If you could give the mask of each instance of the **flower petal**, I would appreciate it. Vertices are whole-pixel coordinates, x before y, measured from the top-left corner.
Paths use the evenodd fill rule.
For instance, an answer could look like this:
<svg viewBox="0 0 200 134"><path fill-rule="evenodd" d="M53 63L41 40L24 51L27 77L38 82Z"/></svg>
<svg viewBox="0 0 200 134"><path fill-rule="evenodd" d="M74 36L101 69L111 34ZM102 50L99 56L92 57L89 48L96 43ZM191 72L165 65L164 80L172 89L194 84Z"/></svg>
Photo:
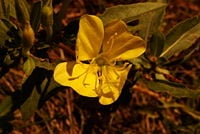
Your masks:
<svg viewBox="0 0 200 134"><path fill-rule="evenodd" d="M110 24L114 23L112 24L114 25L109 25L105 27L105 35L103 47L103 52L107 54L110 59L115 60L126 60L134 58L140 56L146 49L146 44L144 40L138 36L135 36L128 32L126 25L123 21L115 21ZM108 41L105 41L106 40Z"/></svg>
<svg viewBox="0 0 200 134"><path fill-rule="evenodd" d="M139 56L145 52L146 48L146 44L144 40L138 36L135 36L127 32L122 33L124 34L119 35L115 41L111 53L109 53L109 57L112 59L119 60L126 60L135 58Z"/></svg>
<svg viewBox="0 0 200 134"><path fill-rule="evenodd" d="M127 78L128 73L131 67L131 65L128 65L128 66L122 69L118 67L114 66L107 66L103 69L102 70L102 75L103 73L102 79L103 77L103 82L101 86L101 92L102 92L100 96L99 102L103 105L108 105L116 101L121 93L121 91L124 85Z"/></svg>
<svg viewBox="0 0 200 134"><path fill-rule="evenodd" d="M113 21L107 24L104 29L105 30L104 33L105 37L104 35L103 50L104 51L105 51L109 50L111 46L110 46L111 44L109 43L108 45L108 41L112 41L111 40L112 37L114 40L115 33L120 34L124 32L127 32L127 27L125 23L123 21L119 20L113 20Z"/></svg>
<svg viewBox="0 0 200 134"><path fill-rule="evenodd" d="M93 70L95 70L95 67L90 68L90 65L86 64L76 64L73 69L72 74L71 76L67 71L67 62L65 62L57 65L54 71L54 80L60 84L64 86L69 86L73 88L77 93L83 96L92 97L97 97L97 95L95 91L95 87L98 85L95 85L97 80L97 77ZM90 69L92 70L91 72Z"/></svg>
<svg viewBox="0 0 200 134"><path fill-rule="evenodd" d="M99 52L101 48L102 43L104 35L104 29L103 22L97 16L89 15L83 15L80 20L79 29L76 44L77 49L76 52L77 60L79 61L90 60L95 57L96 57Z"/></svg>

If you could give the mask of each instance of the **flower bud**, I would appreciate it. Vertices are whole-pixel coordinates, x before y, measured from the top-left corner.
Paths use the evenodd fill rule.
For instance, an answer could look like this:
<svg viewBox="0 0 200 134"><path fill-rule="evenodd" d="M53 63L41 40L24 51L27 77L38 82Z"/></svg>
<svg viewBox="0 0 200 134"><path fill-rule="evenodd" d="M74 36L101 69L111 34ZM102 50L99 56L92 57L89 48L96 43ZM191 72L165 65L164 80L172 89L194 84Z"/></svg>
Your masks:
<svg viewBox="0 0 200 134"><path fill-rule="evenodd" d="M47 17L51 15L52 15L53 11L53 9L51 7L45 6L42 8L41 14L42 12L42 16L46 16Z"/></svg>
<svg viewBox="0 0 200 134"><path fill-rule="evenodd" d="M23 29L23 43L22 41L23 45L23 48L25 53L30 50L34 43L35 39L35 35L33 30L29 22L26 22Z"/></svg>
<svg viewBox="0 0 200 134"><path fill-rule="evenodd" d="M50 6L45 6L42 8L41 15L41 23L47 34L46 38L47 42L51 37L53 32L52 28L53 24L53 8Z"/></svg>

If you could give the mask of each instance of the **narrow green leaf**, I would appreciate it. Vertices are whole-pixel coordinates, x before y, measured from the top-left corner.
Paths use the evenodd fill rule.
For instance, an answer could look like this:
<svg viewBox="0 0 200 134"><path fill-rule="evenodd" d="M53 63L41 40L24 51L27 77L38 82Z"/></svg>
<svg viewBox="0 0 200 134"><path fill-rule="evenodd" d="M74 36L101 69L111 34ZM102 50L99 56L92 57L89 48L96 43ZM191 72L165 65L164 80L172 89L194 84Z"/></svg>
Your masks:
<svg viewBox="0 0 200 134"><path fill-rule="evenodd" d="M171 30L169 32L166 36L166 41L165 43L164 50L161 54L160 57L164 57L164 58L168 59L176 53L178 53L188 48L193 45L193 44L200 36L200 16L196 16L196 17L191 18L184 21L180 23Z"/></svg>
<svg viewBox="0 0 200 134"><path fill-rule="evenodd" d="M51 78L46 92L45 93L45 97L51 92L55 90L57 90L55 89L61 86L56 82L55 81L53 78L52 79Z"/></svg>
<svg viewBox="0 0 200 134"><path fill-rule="evenodd" d="M142 15L140 17L139 21L139 25L141 25L141 29L139 30L138 31L138 35L143 38L147 41L148 41L149 37L151 37L153 33L157 33L158 32L160 27L159 27L162 21L164 13L165 13L165 7L162 7Z"/></svg>
<svg viewBox="0 0 200 134"><path fill-rule="evenodd" d="M41 86L43 93L42 91L42 95L39 102L39 107L40 107L51 97L55 95L58 91L66 89L65 87L61 87L57 82L56 83L52 77L50 78L48 78L44 81L43 82Z"/></svg>
<svg viewBox="0 0 200 134"><path fill-rule="evenodd" d="M16 18L15 3L15 1L13 0L1 0L0 3L0 18L6 18L9 19L7 18L12 17Z"/></svg>
<svg viewBox="0 0 200 134"><path fill-rule="evenodd" d="M135 58L128 61L131 62L135 67L133 68L138 69L142 68L149 69L151 68L151 65L148 60L143 57L137 57L139 58Z"/></svg>
<svg viewBox="0 0 200 134"><path fill-rule="evenodd" d="M0 30L1 28L0 33L0 46L3 46L5 41L5 40L9 38L7 34L7 33L9 29L8 28L2 20L0 20Z"/></svg>
<svg viewBox="0 0 200 134"><path fill-rule="evenodd" d="M175 129L177 129L179 133L184 134L196 134L194 133L198 134L199 132L200 124L198 123L196 124L190 124L176 127L178 128Z"/></svg>
<svg viewBox="0 0 200 134"><path fill-rule="evenodd" d="M160 55L162 52L164 45L165 41L165 37L164 37L163 33L159 32L155 32L155 34L154 32L150 40L149 45L150 54L153 56L157 56L156 57Z"/></svg>
<svg viewBox="0 0 200 134"><path fill-rule="evenodd" d="M25 62L23 66L23 69L25 73L29 76L35 68L35 64L34 60L30 57L28 57L28 58Z"/></svg>
<svg viewBox="0 0 200 134"><path fill-rule="evenodd" d="M194 46L196 47L192 49L192 50L185 54L180 63L182 63L186 61L190 58L193 53L196 53L194 52L200 50L200 44L196 46Z"/></svg>
<svg viewBox="0 0 200 134"><path fill-rule="evenodd" d="M185 112L191 116L195 119L200 120L200 112L194 109L192 109L192 108L182 104L174 102L167 102L163 100L159 100L164 104L162 105L166 108L179 108L183 110Z"/></svg>
<svg viewBox="0 0 200 134"><path fill-rule="evenodd" d="M40 97L40 95L37 90L36 87L35 87L32 92L32 93L26 101L22 104L20 108L22 115L22 116L24 120L28 120L35 112L37 110L38 104Z"/></svg>
<svg viewBox="0 0 200 134"><path fill-rule="evenodd" d="M5 23L6 22L2 19L1 21L0 19L0 30L1 28L0 32L4 33L5 34L9 29Z"/></svg>
<svg viewBox="0 0 200 134"><path fill-rule="evenodd" d="M9 65L13 63L15 61L11 59L10 55L6 55L6 57L4 59L3 63L7 65Z"/></svg>
<svg viewBox="0 0 200 134"><path fill-rule="evenodd" d="M30 21L30 8L27 2L28 1L22 0L15 0L16 4L15 2L15 5L17 16L17 18L20 23L24 24L28 21Z"/></svg>
<svg viewBox="0 0 200 134"><path fill-rule="evenodd" d="M42 1L38 1L34 3L31 10L30 17L30 23L32 27L35 32L35 34L38 30L40 24L41 14L42 5Z"/></svg>
<svg viewBox="0 0 200 134"><path fill-rule="evenodd" d="M41 68L48 70L54 70L57 64L58 63L51 63L47 61L43 61L35 60L34 58L35 66Z"/></svg>
<svg viewBox="0 0 200 134"><path fill-rule="evenodd" d="M0 18L4 18L5 16L5 14L3 8L3 1L4 0L0 1Z"/></svg>
<svg viewBox="0 0 200 134"><path fill-rule="evenodd" d="M164 76L164 75L159 73L155 73L155 79L158 80L167 80Z"/></svg>
<svg viewBox="0 0 200 134"><path fill-rule="evenodd" d="M182 108L183 112L184 111L194 118L198 120L200 120L200 112L196 110L191 108L184 105Z"/></svg>
<svg viewBox="0 0 200 134"><path fill-rule="evenodd" d="M13 22L8 19L1 19L0 21L2 21L7 27L9 30L12 26L13 27L17 29L17 27Z"/></svg>
<svg viewBox="0 0 200 134"><path fill-rule="evenodd" d="M50 80L46 78L42 81L41 86L41 92L44 92L48 85L46 84L50 82Z"/></svg>
<svg viewBox="0 0 200 134"><path fill-rule="evenodd" d="M191 90L186 87L183 86L179 84L171 83L173 82L161 81L162 80L156 81L146 81L145 79L145 82L147 86L147 87L156 92L159 92L168 93L173 96L179 98L184 98L182 97L191 98L199 98L200 96L200 90Z"/></svg>
<svg viewBox="0 0 200 134"><path fill-rule="evenodd" d="M0 104L0 117L3 117L4 116L10 112L13 105L13 101L11 96L7 96Z"/></svg>

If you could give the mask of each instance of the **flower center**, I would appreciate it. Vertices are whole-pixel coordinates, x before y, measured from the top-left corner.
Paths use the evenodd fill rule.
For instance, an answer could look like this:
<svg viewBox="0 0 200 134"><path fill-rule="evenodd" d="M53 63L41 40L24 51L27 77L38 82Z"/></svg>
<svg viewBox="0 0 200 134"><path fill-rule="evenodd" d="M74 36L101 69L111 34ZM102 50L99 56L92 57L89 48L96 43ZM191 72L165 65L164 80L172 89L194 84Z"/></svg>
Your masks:
<svg viewBox="0 0 200 134"><path fill-rule="evenodd" d="M97 65L101 67L101 66L108 65L108 59L104 56L100 56L96 58L95 61Z"/></svg>

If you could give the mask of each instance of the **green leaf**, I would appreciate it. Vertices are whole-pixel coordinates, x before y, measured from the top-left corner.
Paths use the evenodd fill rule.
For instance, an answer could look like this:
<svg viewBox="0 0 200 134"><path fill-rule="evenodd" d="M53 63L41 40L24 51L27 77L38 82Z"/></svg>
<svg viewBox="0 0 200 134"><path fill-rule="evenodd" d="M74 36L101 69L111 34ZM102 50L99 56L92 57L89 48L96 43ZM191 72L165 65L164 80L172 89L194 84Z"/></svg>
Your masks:
<svg viewBox="0 0 200 134"><path fill-rule="evenodd" d="M28 75L30 75L35 68L35 64L34 60L30 57L28 57L28 58L25 62L23 66L23 68L24 72Z"/></svg>
<svg viewBox="0 0 200 134"><path fill-rule="evenodd" d="M52 71L50 71L37 67L39 68L35 68L33 73L28 77L22 86L23 87L19 90L18 90L11 94L11 96L6 97L0 104L0 118L4 116L7 116L8 114L9 113L16 110L16 109L20 108L21 111L23 116L23 119L26 120L30 118L38 108L40 106L45 103L45 101L55 94L57 91L62 90L64 89L59 87L61 86L60 85L56 83L53 79L52 75Z"/></svg>
<svg viewBox="0 0 200 134"><path fill-rule="evenodd" d="M168 59L176 53L178 53L188 48L193 45L196 40L200 37L200 16L196 16L196 17L191 18L184 21L180 23L172 29L169 32L166 36L166 40L163 52L161 53L160 57L164 57L164 58Z"/></svg>
<svg viewBox="0 0 200 134"><path fill-rule="evenodd" d="M5 40L9 38L7 34L7 33L9 29L1 19L0 22L0 30L1 28L0 33L0 46L3 46L5 41Z"/></svg>
<svg viewBox="0 0 200 134"><path fill-rule="evenodd" d="M61 87L57 82L56 83L52 77L50 78L45 79L41 85L42 93L42 95L40 99L39 106L40 107L51 97L55 95L58 91L66 89L65 87Z"/></svg>
<svg viewBox="0 0 200 134"><path fill-rule="evenodd" d="M139 58L135 58L128 61L131 62L135 67L133 68L138 69L145 68L146 69L150 69L151 67L151 65L147 59L143 57L137 57Z"/></svg>
<svg viewBox="0 0 200 134"><path fill-rule="evenodd" d="M45 78L40 85L41 85L41 92L44 92L47 87L48 87L47 83L50 83L50 80L47 78Z"/></svg>
<svg viewBox="0 0 200 134"><path fill-rule="evenodd" d="M9 29L13 27L17 29L17 27L13 22L8 19L1 19L1 20L7 27Z"/></svg>
<svg viewBox="0 0 200 134"><path fill-rule="evenodd" d="M31 10L30 17L30 22L32 27L35 32L35 34L38 30L40 23L41 13L42 5L42 1L38 1L34 3Z"/></svg>
<svg viewBox="0 0 200 134"><path fill-rule="evenodd" d="M151 2L148 2L144 3L131 4L125 5L120 5L108 8L107 8L105 12L100 16L105 25L114 19L120 19L128 23L134 20L136 20L143 15L147 13L154 12L155 10L162 9L166 7L166 4L164 3L157 3Z"/></svg>
<svg viewBox="0 0 200 134"><path fill-rule="evenodd" d="M9 65L13 63L15 61L11 59L10 55L6 55L6 57L4 59L3 63L7 65Z"/></svg>
<svg viewBox="0 0 200 134"><path fill-rule="evenodd" d="M147 13L140 16L139 23L139 27L141 27L138 31L138 35L143 38L147 41L148 41L149 37L151 37L153 33L155 33L159 31L159 27L162 22L163 16L165 12L165 6L161 8L158 8L152 11ZM133 30L132 33L134 32ZM136 32L137 34L137 31Z"/></svg>
<svg viewBox="0 0 200 134"><path fill-rule="evenodd" d="M38 104L40 98L40 94L38 92L36 87L35 87L32 92L32 93L28 99L22 104L20 108L22 115L22 116L24 120L28 120L35 112L37 110Z"/></svg>
<svg viewBox="0 0 200 134"><path fill-rule="evenodd" d="M159 100L161 101L164 108L179 108L183 110L185 112L191 116L195 119L200 120L200 112L196 110L191 108L191 107L186 106L186 105L174 102L166 102L165 100L161 99Z"/></svg>
<svg viewBox="0 0 200 134"><path fill-rule="evenodd" d="M57 64L58 63L51 63L47 61L41 61L34 59L35 65L37 67L42 68L48 70L54 70Z"/></svg>
<svg viewBox="0 0 200 134"><path fill-rule="evenodd" d="M13 101L11 96L7 96L0 104L0 117L3 117L4 116L10 112L13 105Z"/></svg>
<svg viewBox="0 0 200 134"><path fill-rule="evenodd" d="M4 0L0 1L0 18L4 18L5 16L5 14L3 9L4 3L3 5L3 1Z"/></svg>
<svg viewBox="0 0 200 134"><path fill-rule="evenodd" d="M137 25L133 26L131 32L135 32L139 33L139 37L140 36L146 40L153 32L157 30L162 21L162 18L165 11L166 6L168 6L164 3L154 2L147 2L145 3L139 3L135 4L123 5L116 6L106 9L106 10L100 17L105 25L114 19L120 19L126 22L127 23L134 21L138 21L140 23Z"/></svg>
<svg viewBox="0 0 200 134"><path fill-rule="evenodd" d="M181 60L180 64L185 62L186 61L190 58L191 58L192 54L196 52L194 51L198 52L196 51L200 50L200 44L199 44L192 49L192 50L185 54L183 58Z"/></svg>
<svg viewBox="0 0 200 134"><path fill-rule="evenodd" d="M3 47L1 46L8 48L9 46L7 45L6 47L5 44L6 46L5 42L6 40L9 41L13 40L13 36L12 38L10 34L7 33L13 33L14 36L16 37L14 33L15 33L17 32L12 30L16 30L17 29L16 26L17 25L15 25L10 21L7 19L0 19L0 46ZM17 43L16 41L15 43Z"/></svg>
<svg viewBox="0 0 200 134"><path fill-rule="evenodd" d="M15 1L13 0L1 0L0 3L0 18L6 18L9 19L7 18L12 17L16 18L15 3Z"/></svg>
<svg viewBox="0 0 200 134"><path fill-rule="evenodd" d="M167 81L160 81L162 80L154 81L146 81L145 79L145 82L147 86L147 87L156 92L160 92L167 93L175 97L180 98L186 97L187 98L199 98L200 96L200 90L192 90L187 88L182 85Z"/></svg>
<svg viewBox="0 0 200 134"><path fill-rule="evenodd" d="M195 124L191 124L187 125L189 124L181 126L180 125L175 129L177 129L179 133L184 134L196 134L194 133L198 134L199 132L200 124L198 123L193 123Z"/></svg>
<svg viewBox="0 0 200 134"><path fill-rule="evenodd" d="M164 37L163 33L159 32L155 32L155 34L154 32L150 40L149 45L150 54L153 56L157 56L156 57L160 55L162 52L164 45L165 41L165 37Z"/></svg>
<svg viewBox="0 0 200 134"><path fill-rule="evenodd" d="M27 21L30 21L30 9L29 5L26 0L15 0L16 4L15 5L17 16L18 21L23 24L27 23Z"/></svg>

